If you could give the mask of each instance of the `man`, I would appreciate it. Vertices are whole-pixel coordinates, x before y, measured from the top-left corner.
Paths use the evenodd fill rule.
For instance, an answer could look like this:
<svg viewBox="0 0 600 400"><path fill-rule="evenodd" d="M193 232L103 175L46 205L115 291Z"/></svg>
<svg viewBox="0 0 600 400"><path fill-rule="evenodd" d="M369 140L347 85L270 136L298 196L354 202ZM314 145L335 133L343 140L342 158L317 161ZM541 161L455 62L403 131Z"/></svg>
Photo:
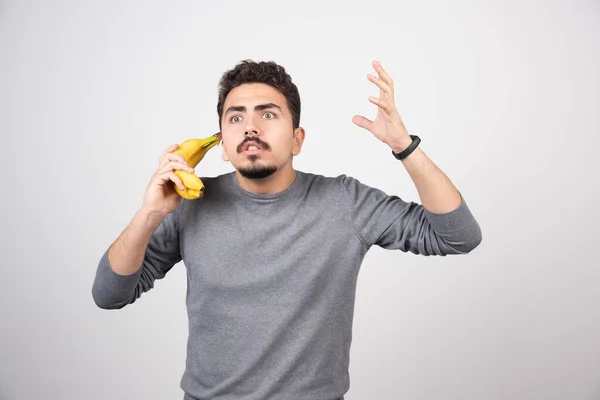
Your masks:
<svg viewBox="0 0 600 400"><path fill-rule="evenodd" d="M422 204L404 201L347 176L329 177L293 170L292 159L300 153L306 131L300 127L300 100L297 89L283 68L274 63L243 61L221 78L217 109L222 136L223 160L232 162L236 172L202 179L206 187L204 196L196 201L182 200L171 187L178 183L174 169L193 171L180 156L172 154L177 144L166 149L146 191L143 205L127 227L100 259L92 291L95 302L100 308L119 309L134 302L182 259L187 269L189 332L186 367L181 383L185 399L263 400L342 399L349 388L349 354L357 275L365 254L372 245L428 256L468 253L481 243L481 230L458 190L419 148L419 138L408 134L394 106L393 81L377 61L373 65L379 76L367 75L380 89L380 98L369 98L379 109L374 122L357 115L352 120L389 146L407 170L418 189Z"/></svg>

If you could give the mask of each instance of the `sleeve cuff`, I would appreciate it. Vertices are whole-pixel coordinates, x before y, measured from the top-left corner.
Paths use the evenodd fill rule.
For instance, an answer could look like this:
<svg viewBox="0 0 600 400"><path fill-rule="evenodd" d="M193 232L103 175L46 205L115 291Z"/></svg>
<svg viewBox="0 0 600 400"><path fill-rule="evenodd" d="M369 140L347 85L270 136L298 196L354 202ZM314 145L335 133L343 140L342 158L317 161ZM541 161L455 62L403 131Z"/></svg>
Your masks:
<svg viewBox="0 0 600 400"><path fill-rule="evenodd" d="M482 240L482 236L480 227L469 208L464 198L461 193L461 203L456 209L446 213L436 214L425 209L425 214L435 232L444 239L456 243L461 243L471 249L477 247Z"/></svg>

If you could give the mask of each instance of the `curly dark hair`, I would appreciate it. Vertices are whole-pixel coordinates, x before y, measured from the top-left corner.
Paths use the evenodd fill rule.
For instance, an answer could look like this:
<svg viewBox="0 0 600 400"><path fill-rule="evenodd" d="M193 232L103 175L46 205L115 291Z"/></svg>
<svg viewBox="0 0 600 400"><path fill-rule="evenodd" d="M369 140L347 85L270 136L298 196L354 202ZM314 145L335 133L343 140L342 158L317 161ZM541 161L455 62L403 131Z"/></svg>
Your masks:
<svg viewBox="0 0 600 400"><path fill-rule="evenodd" d="M219 92L217 108L219 119L219 128L221 129L224 102L230 91L236 87L246 83L263 83L271 86L283 94L287 102L288 108L292 116L293 129L299 128L301 105L299 93L297 88L283 67L272 61L264 62L255 62L251 60L243 60L232 69L224 73L219 84Z"/></svg>

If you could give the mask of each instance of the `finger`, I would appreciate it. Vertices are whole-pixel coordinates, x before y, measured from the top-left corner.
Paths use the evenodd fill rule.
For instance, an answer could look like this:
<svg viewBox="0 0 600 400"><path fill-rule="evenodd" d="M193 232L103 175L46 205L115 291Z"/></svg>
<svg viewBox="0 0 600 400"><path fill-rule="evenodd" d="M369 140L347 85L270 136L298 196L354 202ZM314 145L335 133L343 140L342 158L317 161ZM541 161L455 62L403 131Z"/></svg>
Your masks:
<svg viewBox="0 0 600 400"><path fill-rule="evenodd" d="M391 114L391 108L388 102L382 100L374 97L373 96L369 96L369 101L378 106L386 112L386 113Z"/></svg>
<svg viewBox="0 0 600 400"><path fill-rule="evenodd" d="M170 182L173 182L182 190L186 189L185 188L180 178L176 175L174 171L167 171L161 173L157 172L152 179L160 186L164 186Z"/></svg>
<svg viewBox="0 0 600 400"><path fill-rule="evenodd" d="M175 150L180 146L176 143L177 144L174 144L165 149L159 158L159 164L162 163L163 158L165 157L167 153L170 153Z"/></svg>
<svg viewBox="0 0 600 400"><path fill-rule="evenodd" d="M180 155L171 153L167 153L164 157L159 166L159 168L161 168L169 162L176 161L174 162L179 162L183 164L187 165L187 161Z"/></svg>
<svg viewBox="0 0 600 400"><path fill-rule="evenodd" d="M360 127L368 130L372 130L371 129L373 123L374 122L362 116L357 115L353 116L352 121L354 123Z"/></svg>
<svg viewBox="0 0 600 400"><path fill-rule="evenodd" d="M193 173L195 170L189 166L189 165L174 161L171 161L163 166L163 167L159 168L158 172L160 173L169 171L178 170L182 170L188 172Z"/></svg>
<svg viewBox="0 0 600 400"><path fill-rule="evenodd" d="M367 78L372 82L376 84L381 90L384 94L385 93L389 95L393 95L393 93L390 86L381 79L371 74L367 74Z"/></svg>
<svg viewBox="0 0 600 400"><path fill-rule="evenodd" d="M373 66L379 75L383 80L385 82L392 87L393 85L393 81L391 77L383 68L380 62L378 61L373 61Z"/></svg>
<svg viewBox="0 0 600 400"><path fill-rule="evenodd" d="M185 187L182 181L173 171L169 171L167 174L168 177L170 181L174 182L178 187L181 190L185 190Z"/></svg>

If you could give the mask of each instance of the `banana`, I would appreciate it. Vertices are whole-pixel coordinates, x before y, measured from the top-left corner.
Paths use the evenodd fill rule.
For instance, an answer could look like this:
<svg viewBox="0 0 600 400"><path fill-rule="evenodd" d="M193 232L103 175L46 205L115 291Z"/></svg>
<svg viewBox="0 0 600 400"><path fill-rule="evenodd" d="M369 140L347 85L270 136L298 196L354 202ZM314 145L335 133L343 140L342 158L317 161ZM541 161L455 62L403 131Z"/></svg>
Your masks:
<svg viewBox="0 0 600 400"><path fill-rule="evenodd" d="M220 143L222 139L221 132L202 139L189 139L181 143L173 153L180 155L184 158L190 167L195 168L204 157L209 150ZM197 199L203 197L204 185L200 178L196 175L187 171L175 170L175 174L181 179L185 189L181 191L174 182L172 183L175 190L180 196L186 199L191 200Z"/></svg>

